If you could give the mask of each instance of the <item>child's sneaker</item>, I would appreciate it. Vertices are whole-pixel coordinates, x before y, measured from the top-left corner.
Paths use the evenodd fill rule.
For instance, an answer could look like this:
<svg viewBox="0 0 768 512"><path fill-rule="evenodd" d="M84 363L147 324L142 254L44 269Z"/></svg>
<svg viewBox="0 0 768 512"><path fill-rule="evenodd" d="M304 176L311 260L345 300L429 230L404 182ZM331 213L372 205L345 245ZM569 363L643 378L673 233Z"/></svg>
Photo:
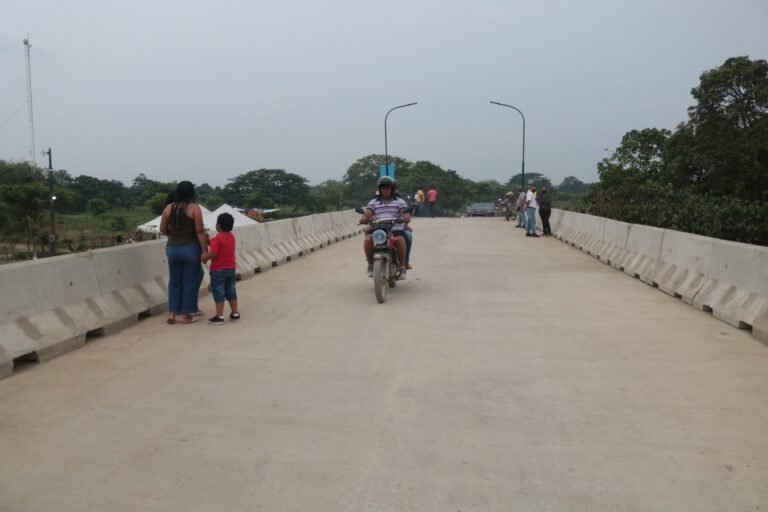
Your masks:
<svg viewBox="0 0 768 512"><path fill-rule="evenodd" d="M224 323L224 318L220 316L216 315L214 316L208 320L209 323L213 325L223 325Z"/></svg>
<svg viewBox="0 0 768 512"><path fill-rule="evenodd" d="M229 317L231 321L236 321L240 320L240 313L238 312L236 313L231 313Z"/></svg>

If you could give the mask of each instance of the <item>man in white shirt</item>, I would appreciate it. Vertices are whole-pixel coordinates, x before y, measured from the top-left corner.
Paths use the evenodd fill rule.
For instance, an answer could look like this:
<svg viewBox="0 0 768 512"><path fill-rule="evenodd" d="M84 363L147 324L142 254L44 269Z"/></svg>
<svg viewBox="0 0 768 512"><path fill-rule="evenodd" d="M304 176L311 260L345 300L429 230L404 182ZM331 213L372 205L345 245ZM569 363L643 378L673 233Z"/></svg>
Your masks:
<svg viewBox="0 0 768 512"><path fill-rule="evenodd" d="M527 216L526 236L534 237L538 237L535 230L536 216L536 211L538 207L538 203L536 199L536 189L535 185L531 185L530 189L526 194Z"/></svg>

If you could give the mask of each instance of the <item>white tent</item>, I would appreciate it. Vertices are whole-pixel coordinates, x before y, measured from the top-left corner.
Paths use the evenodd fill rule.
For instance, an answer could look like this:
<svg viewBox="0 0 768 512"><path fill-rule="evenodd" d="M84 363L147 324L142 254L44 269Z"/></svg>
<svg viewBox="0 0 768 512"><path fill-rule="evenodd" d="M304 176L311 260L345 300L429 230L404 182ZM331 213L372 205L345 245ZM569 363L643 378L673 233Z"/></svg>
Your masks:
<svg viewBox="0 0 768 512"><path fill-rule="evenodd" d="M226 204L224 204L212 212L210 212L206 215L204 214L203 219L206 229L215 233L216 220L218 216L223 213L228 213L232 215L234 219L234 227L258 223L257 221L248 217L242 213L236 208Z"/></svg>
<svg viewBox="0 0 768 512"><path fill-rule="evenodd" d="M157 217L137 227L138 231L160 235L159 228L162 215ZM202 214L205 221L206 216L211 214L211 211L201 205ZM215 217L214 220L214 224L212 228L215 230ZM208 227L206 224L206 230Z"/></svg>

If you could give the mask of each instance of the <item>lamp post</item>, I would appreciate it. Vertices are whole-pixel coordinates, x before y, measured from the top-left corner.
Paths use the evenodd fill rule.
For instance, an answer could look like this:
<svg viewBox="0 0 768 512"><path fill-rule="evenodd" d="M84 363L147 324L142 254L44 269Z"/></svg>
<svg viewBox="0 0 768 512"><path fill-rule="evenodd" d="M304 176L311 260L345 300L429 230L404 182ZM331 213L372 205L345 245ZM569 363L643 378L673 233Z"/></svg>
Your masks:
<svg viewBox="0 0 768 512"><path fill-rule="evenodd" d="M44 154L48 156L48 174L49 196L49 208L51 231L50 239L52 255L56 255L57 249L57 238L55 222L55 203L56 197L53 193L54 185L54 178L52 166L52 151L50 147Z"/></svg>
<svg viewBox="0 0 768 512"><path fill-rule="evenodd" d="M416 102L406 104L397 106L389 110L385 116L384 128L385 134L385 167L388 171L388 151L387 130L387 119L390 113L394 110L398 109L413 106L418 104Z"/></svg>
<svg viewBox="0 0 768 512"><path fill-rule="evenodd" d="M522 112L517 108L511 105L506 104L494 101L490 101L489 103L501 106L514 109L521 115L523 121L522 144L522 169L521 186L525 189L525 118Z"/></svg>

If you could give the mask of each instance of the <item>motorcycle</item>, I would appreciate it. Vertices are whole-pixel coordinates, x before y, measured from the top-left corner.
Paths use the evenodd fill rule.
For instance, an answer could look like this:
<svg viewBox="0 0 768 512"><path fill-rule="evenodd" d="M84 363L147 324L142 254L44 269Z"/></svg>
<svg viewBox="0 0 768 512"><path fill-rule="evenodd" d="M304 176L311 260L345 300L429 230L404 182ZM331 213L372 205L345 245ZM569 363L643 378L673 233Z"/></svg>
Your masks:
<svg viewBox="0 0 768 512"><path fill-rule="evenodd" d="M403 222L399 219L383 219L381 220L371 220L367 223L371 226L371 235L373 243L373 279L375 296L379 303L383 303L386 299L388 288L395 288L398 279L400 264L395 244L396 237L392 235L392 227ZM364 208L355 208L356 213L365 214ZM410 206L404 213L410 213L414 207Z"/></svg>
<svg viewBox="0 0 768 512"><path fill-rule="evenodd" d="M511 201L499 199L502 213L505 217L505 221L510 221L510 219L516 218L516 213L514 205L509 202Z"/></svg>

